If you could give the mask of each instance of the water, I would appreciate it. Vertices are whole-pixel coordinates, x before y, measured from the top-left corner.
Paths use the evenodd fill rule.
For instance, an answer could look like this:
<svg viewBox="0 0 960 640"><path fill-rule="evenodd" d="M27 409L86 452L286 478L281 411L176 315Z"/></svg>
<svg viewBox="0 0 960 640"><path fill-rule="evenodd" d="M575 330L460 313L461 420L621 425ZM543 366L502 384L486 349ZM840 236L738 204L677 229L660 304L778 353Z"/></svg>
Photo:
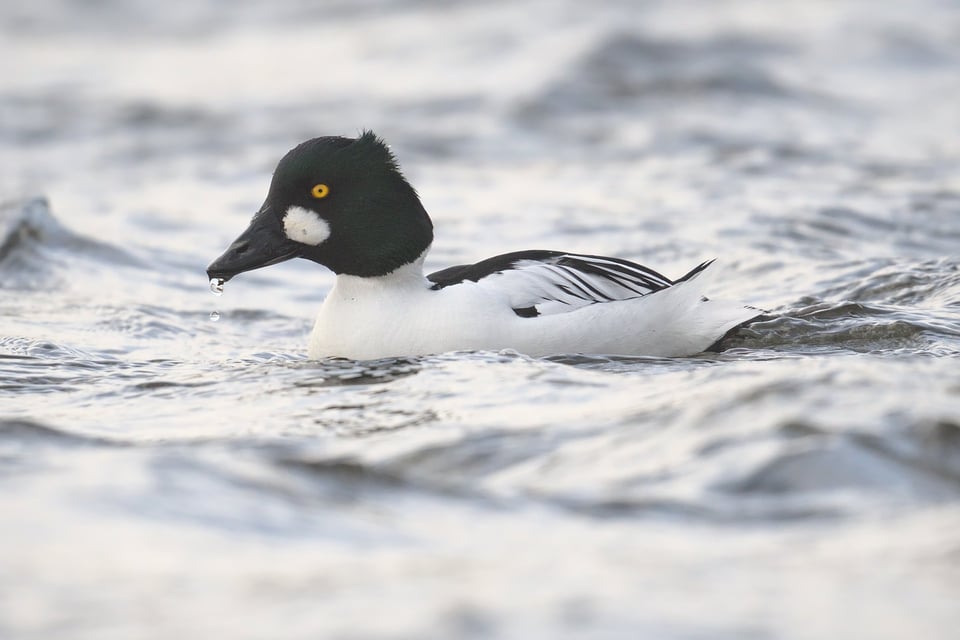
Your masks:
<svg viewBox="0 0 960 640"><path fill-rule="evenodd" d="M51 0L3 5L0 141L0 628L3 638L950 638L959 626L960 488L960 14L955 3L787 2L430 3L413 0L325 3L86 3ZM722 353L675 359L464 353L364 362L306 360L306 337L332 276L309 262L294 262L239 276L224 297L212 299L203 273L260 207L276 159L300 140L320 134L353 134L370 127L389 141L437 224L431 269L525 248L560 249L633 258L674 277L712 256L723 270L713 293L768 309L771 318L736 335Z"/></svg>

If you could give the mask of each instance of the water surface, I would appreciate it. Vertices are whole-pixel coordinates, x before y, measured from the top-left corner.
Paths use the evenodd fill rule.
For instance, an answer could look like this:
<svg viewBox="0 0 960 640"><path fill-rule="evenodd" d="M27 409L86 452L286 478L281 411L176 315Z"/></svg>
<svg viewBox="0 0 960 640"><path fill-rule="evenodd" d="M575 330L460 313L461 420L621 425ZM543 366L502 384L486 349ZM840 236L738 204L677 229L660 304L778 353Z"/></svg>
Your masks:
<svg viewBox="0 0 960 640"><path fill-rule="evenodd" d="M960 625L960 367L960 15L954 3L782 2L433 3L418 1L228 3L69 2L48 0L2 8L0 124L0 636L15 638L949 638ZM388 139L435 221L437 241L426 266L435 269L529 247L628 257L674 277L715 256L723 272L713 293L768 309L771 317L734 336L723 352L673 360L572 354L536 360L514 352L457 353L366 362L306 360L306 335L333 276L301 261L242 275L214 298L203 272L260 206L276 159L301 139L326 134L354 135L367 127Z"/></svg>

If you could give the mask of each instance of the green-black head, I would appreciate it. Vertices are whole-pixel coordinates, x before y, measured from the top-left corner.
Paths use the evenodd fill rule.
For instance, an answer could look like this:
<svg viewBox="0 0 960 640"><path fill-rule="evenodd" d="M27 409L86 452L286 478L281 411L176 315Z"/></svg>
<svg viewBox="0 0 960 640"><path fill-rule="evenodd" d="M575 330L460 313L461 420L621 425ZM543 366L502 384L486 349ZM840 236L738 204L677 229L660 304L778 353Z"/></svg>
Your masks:
<svg viewBox="0 0 960 640"><path fill-rule="evenodd" d="M314 261L340 274L368 277L384 275L416 259L430 246L433 236L431 221L412 186L403 177L389 148L370 131L355 139L329 136L311 139L290 150L278 163L265 201L244 232L207 269L207 276L225 281L240 273L299 257Z"/></svg>

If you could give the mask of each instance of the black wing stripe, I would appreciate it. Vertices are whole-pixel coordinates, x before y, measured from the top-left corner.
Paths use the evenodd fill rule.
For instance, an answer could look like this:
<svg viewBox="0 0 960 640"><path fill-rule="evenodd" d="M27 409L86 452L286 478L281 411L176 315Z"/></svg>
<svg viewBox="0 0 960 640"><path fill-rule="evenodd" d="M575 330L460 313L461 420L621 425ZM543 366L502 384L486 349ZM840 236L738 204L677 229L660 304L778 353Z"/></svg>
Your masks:
<svg viewBox="0 0 960 640"><path fill-rule="evenodd" d="M514 252L495 256L474 264L460 265L450 267L430 274L426 277L434 284L433 289L440 289L466 281L478 282L488 276L516 269L519 262L525 261L540 262L545 264L549 261L565 254L560 252L543 250L529 250Z"/></svg>
<svg viewBox="0 0 960 640"><path fill-rule="evenodd" d="M590 256L589 261L601 267L616 270L639 279L659 283L665 285L669 285L673 282L661 274L644 266L618 259L597 257Z"/></svg>
<svg viewBox="0 0 960 640"><path fill-rule="evenodd" d="M619 267L630 271L636 273L642 277L649 277L655 280L667 283L671 283L670 279L650 268L621 259L595 256L586 256L588 260L595 263Z"/></svg>
<svg viewBox="0 0 960 640"><path fill-rule="evenodd" d="M614 298L593 285L579 275L571 268L561 265L557 265L559 269L563 270L568 276L580 284L582 288L586 290L594 298L598 297L608 301L614 300Z"/></svg>
<svg viewBox="0 0 960 640"><path fill-rule="evenodd" d="M582 263L581 265L577 265L582 273L596 276L622 284L624 278L634 284L639 284L645 288L655 290L663 287L657 285L651 286L651 283L645 278L640 278L634 273L623 270L619 268L606 265L599 265L588 263Z"/></svg>
<svg viewBox="0 0 960 640"><path fill-rule="evenodd" d="M594 289L591 291L592 287L581 279L577 277L575 273L568 268L557 266L556 269L561 277L579 292L584 299L595 299L596 294L601 294Z"/></svg>
<svg viewBox="0 0 960 640"><path fill-rule="evenodd" d="M620 286L625 286L630 287L638 285L646 288L649 286L649 282L644 282L633 279L617 271L603 271L603 277L615 282Z"/></svg>
<svg viewBox="0 0 960 640"><path fill-rule="evenodd" d="M537 310L535 306L527 306L529 307L514 308L513 310L516 315L520 317L536 317L540 315L539 311Z"/></svg>
<svg viewBox="0 0 960 640"><path fill-rule="evenodd" d="M570 290L569 286L562 284L557 284L557 288L571 296L582 300L591 301L591 299L589 296L583 295L578 294ZM557 302L561 302L565 304L569 304L569 302L562 300L556 299Z"/></svg>
<svg viewBox="0 0 960 640"><path fill-rule="evenodd" d="M546 270L555 277L560 279L560 282L545 276L541 276L542 283L545 288L543 294L546 299L565 302L558 297L550 294L549 289L554 288L559 290L573 297L583 300L589 300L590 296L588 292L580 287L564 273L557 270L554 265L549 265L545 264L540 267Z"/></svg>
<svg viewBox="0 0 960 640"><path fill-rule="evenodd" d="M716 259L711 259L700 264L694 268L689 272L677 280L676 279L676 283L687 281L697 275L703 271L713 263Z"/></svg>
<svg viewBox="0 0 960 640"><path fill-rule="evenodd" d="M593 271L591 272L599 275L619 287L637 294L641 296L663 287L653 286L649 283L641 283L636 280L632 280L621 274L616 272L602 271Z"/></svg>
<svg viewBox="0 0 960 640"><path fill-rule="evenodd" d="M584 261L583 262L592 266L591 271L605 273L615 272L621 274L626 277L643 285L657 290L669 286L673 283L668 279L654 271L638 268L634 265L612 261L606 262L602 262L598 260Z"/></svg>
<svg viewBox="0 0 960 640"><path fill-rule="evenodd" d="M624 260L610 257L536 250L515 252L492 257L472 265L460 265L441 270L427 276L434 290L466 282L475 282L485 289L505 298L518 316L525 317L563 312L588 305L641 297L664 289L694 277L705 269L709 263L699 265L675 282L652 269Z"/></svg>
<svg viewBox="0 0 960 640"><path fill-rule="evenodd" d="M633 292L641 296L656 290L656 288L643 285L638 285L638 283L619 278L611 275L609 279L622 288Z"/></svg>

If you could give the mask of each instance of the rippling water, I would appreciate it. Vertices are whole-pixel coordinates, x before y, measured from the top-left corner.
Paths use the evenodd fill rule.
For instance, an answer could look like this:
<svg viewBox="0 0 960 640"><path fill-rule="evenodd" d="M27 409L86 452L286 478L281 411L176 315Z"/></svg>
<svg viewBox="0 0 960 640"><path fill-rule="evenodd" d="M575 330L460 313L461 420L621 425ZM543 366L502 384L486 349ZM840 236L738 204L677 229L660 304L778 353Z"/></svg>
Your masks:
<svg viewBox="0 0 960 640"><path fill-rule="evenodd" d="M0 633L4 638L949 638L960 625L960 108L960 12L954 2L524 2L439 4L425 1L172 3L46 0L1 8L0 205ZM724 270L714 293L768 309L770 317L734 335L723 352L679 359L568 355L536 360L516 353L456 353L368 362L306 360L306 334L333 277L310 263L287 263L232 280L222 298L210 296L203 268L240 230L263 198L274 163L291 145L314 135L355 133L371 127L390 142L437 224L430 269L517 249L546 248L623 256L675 276L714 256Z"/></svg>

